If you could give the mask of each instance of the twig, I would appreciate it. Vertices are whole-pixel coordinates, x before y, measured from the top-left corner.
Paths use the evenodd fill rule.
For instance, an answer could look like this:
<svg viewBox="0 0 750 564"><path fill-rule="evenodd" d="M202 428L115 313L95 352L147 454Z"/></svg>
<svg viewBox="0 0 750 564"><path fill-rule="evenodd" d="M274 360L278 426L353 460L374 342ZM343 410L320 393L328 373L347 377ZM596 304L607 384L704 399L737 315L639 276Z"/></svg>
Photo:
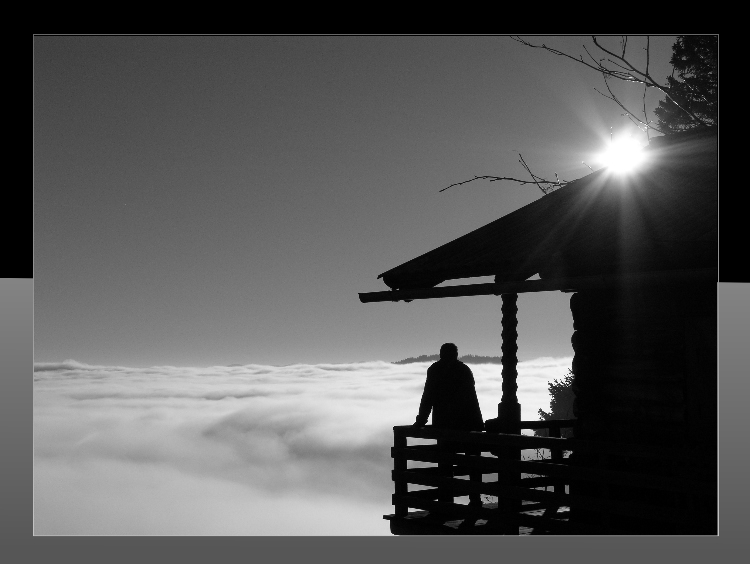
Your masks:
<svg viewBox="0 0 750 564"><path fill-rule="evenodd" d="M647 36L646 55L646 75L649 71L650 45L650 38L651 37ZM644 85L643 99L643 111L647 124L649 123L648 116L647 117L646 98L647 86ZM645 130L647 138L647 142L651 143L650 142L649 128L648 124Z"/></svg>
<svg viewBox="0 0 750 564"><path fill-rule="evenodd" d="M607 76L603 73L603 79L610 96L608 96L596 88L593 89L603 96L613 101L626 112L624 115L632 120L634 120L648 128L652 128L661 133L665 132L655 126L650 124L650 122L644 121L634 116L632 112L622 104L622 103L612 91L608 82ZM644 95L644 108L645 106L645 93Z"/></svg>
<svg viewBox="0 0 750 564"><path fill-rule="evenodd" d="M570 181L561 180L555 172L556 181L547 180L533 173L519 152L519 161L531 176L533 180L523 180L511 177L503 177L488 175L484 175L480 176L476 175L470 179L454 183L440 190L442 192L452 187L469 183L478 180L487 180L491 182L498 181L510 181L518 183L522 185L533 184L537 186L544 195L567 185Z"/></svg>
<svg viewBox="0 0 750 564"><path fill-rule="evenodd" d="M510 177L501 177L486 175L476 176L470 179L452 184L438 191L440 192L444 191L452 187L461 185L478 180L484 179L492 182L505 180L515 182L522 184L536 184L536 182L534 181L523 180Z"/></svg>
<svg viewBox="0 0 750 564"><path fill-rule="evenodd" d="M531 176L532 178L535 182L537 186L542 192L545 196L547 194L547 190L544 189L537 180L537 177L533 174L520 153L519 154L519 161L524 167Z"/></svg>
<svg viewBox="0 0 750 564"><path fill-rule="evenodd" d="M592 36L593 43L601 50L607 54L621 61L625 64L623 65L616 63L610 59L607 59L613 64L615 64L621 68L625 69L632 78L638 82L642 82L666 92L667 87L660 84L656 81L646 72L640 71L635 67L626 59L617 55L616 54L601 46L597 41L596 36ZM642 77L639 80L638 76Z"/></svg>
<svg viewBox="0 0 750 564"><path fill-rule="evenodd" d="M577 58L558 50L548 47L544 44L540 45L535 45L524 40L517 36L509 36L514 40L519 42L526 46L534 48L540 48L559 56L562 56L568 58L599 72L603 71L622 80L628 80L642 82L620 71L615 71L606 67L602 68L590 54L584 45L583 47L595 63L594 65L587 63L581 55Z"/></svg>

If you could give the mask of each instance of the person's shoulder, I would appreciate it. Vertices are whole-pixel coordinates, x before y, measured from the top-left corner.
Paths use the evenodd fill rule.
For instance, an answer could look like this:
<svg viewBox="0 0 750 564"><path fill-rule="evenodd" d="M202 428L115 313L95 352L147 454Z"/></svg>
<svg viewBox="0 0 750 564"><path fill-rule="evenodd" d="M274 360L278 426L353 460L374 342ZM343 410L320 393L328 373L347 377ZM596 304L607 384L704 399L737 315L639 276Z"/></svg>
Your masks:
<svg viewBox="0 0 750 564"><path fill-rule="evenodd" d="M473 373L470 367L466 364L461 361L458 361L458 362L460 366L460 370L465 374L469 375L473 377Z"/></svg>

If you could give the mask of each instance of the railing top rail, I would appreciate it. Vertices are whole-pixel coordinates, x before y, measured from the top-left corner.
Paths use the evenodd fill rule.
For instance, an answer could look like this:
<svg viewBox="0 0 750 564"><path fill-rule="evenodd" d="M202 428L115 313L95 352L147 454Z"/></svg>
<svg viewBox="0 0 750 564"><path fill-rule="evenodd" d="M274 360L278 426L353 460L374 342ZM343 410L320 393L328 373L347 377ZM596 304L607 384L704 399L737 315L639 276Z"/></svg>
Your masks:
<svg viewBox="0 0 750 564"><path fill-rule="evenodd" d="M559 420L537 421L520 421L520 429L537 429L558 428L573 427L577 419L561 419Z"/></svg>
<svg viewBox="0 0 750 564"><path fill-rule="evenodd" d="M475 431L458 431L442 429L435 429L430 426L421 427L406 425L406 426L393 426L394 436L403 438L440 439L490 447L512 447L522 449L534 449L538 448L559 449L572 451L663 459L682 459L689 453L684 449L647 445L610 442L583 441L578 439L571 439L485 432Z"/></svg>

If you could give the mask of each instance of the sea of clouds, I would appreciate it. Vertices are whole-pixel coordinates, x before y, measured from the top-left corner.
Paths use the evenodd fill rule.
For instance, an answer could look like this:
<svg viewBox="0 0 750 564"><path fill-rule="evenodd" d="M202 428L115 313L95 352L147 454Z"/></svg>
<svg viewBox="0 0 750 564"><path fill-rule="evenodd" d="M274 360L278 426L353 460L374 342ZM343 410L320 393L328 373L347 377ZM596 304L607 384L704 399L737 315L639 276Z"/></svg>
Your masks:
<svg viewBox="0 0 750 564"><path fill-rule="evenodd" d="M384 362L275 366L149 367L94 366L70 360L57 363L34 363L34 533L38 535L389 535L389 527L382 515L391 513L392 426L411 424L416 416L429 362L400 365ZM543 358L519 363L518 394L524 420L536 420L538 408L549 409L548 381L564 377L572 358ZM484 420L496 416L501 393L501 365L471 365Z"/></svg>

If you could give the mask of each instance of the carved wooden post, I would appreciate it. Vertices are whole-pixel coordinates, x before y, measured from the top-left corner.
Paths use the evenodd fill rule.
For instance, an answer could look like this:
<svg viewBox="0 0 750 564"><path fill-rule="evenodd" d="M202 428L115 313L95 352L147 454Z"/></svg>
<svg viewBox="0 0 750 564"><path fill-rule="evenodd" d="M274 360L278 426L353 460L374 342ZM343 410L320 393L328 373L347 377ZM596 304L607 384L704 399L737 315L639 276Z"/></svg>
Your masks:
<svg viewBox="0 0 750 564"><path fill-rule="evenodd" d="M501 433L520 434L521 408L517 396L517 348L517 294L502 294L502 346L502 397L498 407L498 420ZM498 474L498 481L510 487L518 486L520 477L517 471L513 471L510 467L511 461L520 460L520 450L513 447L506 447L499 450L500 470ZM502 534L519 535L518 513L520 509L521 500L499 497L498 502L498 509L503 513Z"/></svg>
<svg viewBox="0 0 750 564"><path fill-rule="evenodd" d="M517 396L517 365L518 361L517 354L518 347L517 342L517 294L502 294L502 334L502 343L501 347L502 353L502 388L503 392L501 400L498 406L498 414L500 426L500 432L507 433L520 434L521 408Z"/></svg>

